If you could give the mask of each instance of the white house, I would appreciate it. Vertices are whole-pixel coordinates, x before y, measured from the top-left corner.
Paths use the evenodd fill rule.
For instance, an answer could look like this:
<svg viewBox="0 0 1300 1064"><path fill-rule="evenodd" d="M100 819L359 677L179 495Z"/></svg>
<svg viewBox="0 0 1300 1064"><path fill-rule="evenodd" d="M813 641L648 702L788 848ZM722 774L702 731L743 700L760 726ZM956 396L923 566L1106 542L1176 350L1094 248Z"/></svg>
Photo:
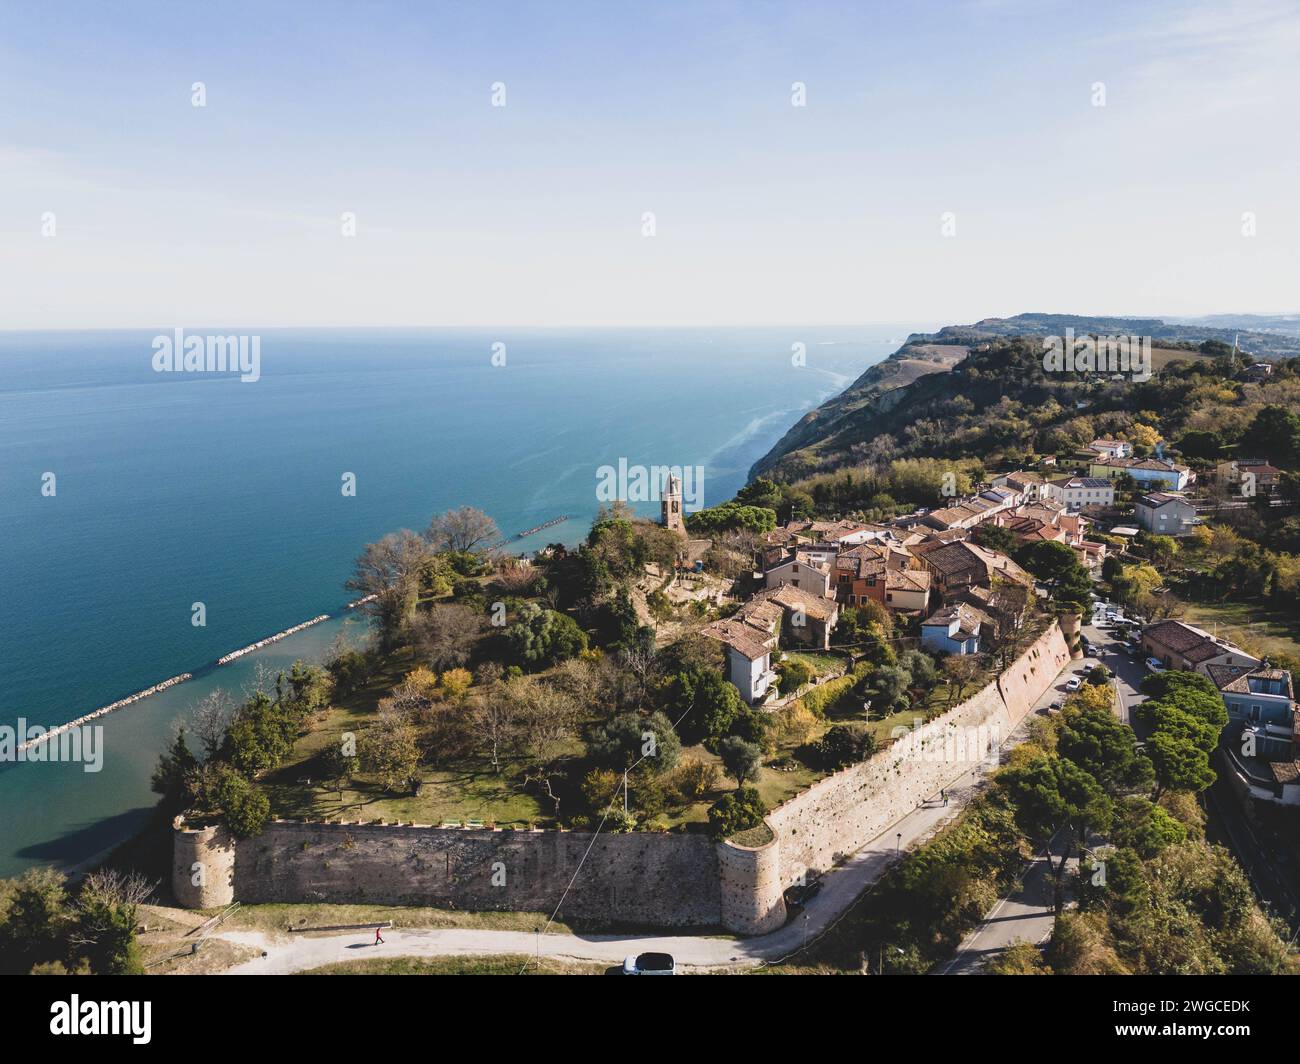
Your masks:
<svg viewBox="0 0 1300 1064"><path fill-rule="evenodd" d="M1176 464L1171 459L1137 459L1133 458L1115 459L1099 459L1090 463L1089 476L1116 478L1128 473L1138 484L1157 489L1184 490L1193 477L1189 467Z"/></svg>
<svg viewBox="0 0 1300 1064"><path fill-rule="evenodd" d="M1095 451L1106 458L1133 458L1133 448L1131 442L1112 439L1094 439L1088 446L1089 450Z"/></svg>
<svg viewBox="0 0 1300 1064"><path fill-rule="evenodd" d="M1076 511L1086 506L1112 506L1114 502L1114 484L1110 479L1103 477L1074 477L1056 478L1047 482L1043 487L1043 493L1045 497L1061 502L1067 510Z"/></svg>
<svg viewBox="0 0 1300 1064"><path fill-rule="evenodd" d="M771 653L777 642L777 636L740 621L726 619L716 621L702 629L702 633L723 643L727 660L727 678L739 691L742 698L751 705L763 701L777 677L771 663Z"/></svg>

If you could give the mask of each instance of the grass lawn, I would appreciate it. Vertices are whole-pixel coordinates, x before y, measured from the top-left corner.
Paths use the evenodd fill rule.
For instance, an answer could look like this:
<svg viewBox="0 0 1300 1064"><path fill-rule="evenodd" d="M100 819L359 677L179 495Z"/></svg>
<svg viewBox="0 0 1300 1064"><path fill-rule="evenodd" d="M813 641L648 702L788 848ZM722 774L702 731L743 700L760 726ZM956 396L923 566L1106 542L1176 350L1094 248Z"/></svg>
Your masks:
<svg viewBox="0 0 1300 1064"><path fill-rule="evenodd" d="M456 769L422 768L423 787L418 795L392 795L366 783L362 776L343 789L341 797L334 787L319 781L283 781L281 771L267 786L276 814L286 818L385 819L436 825L468 822L523 827L546 820L551 814L533 796L521 791L517 780L507 765L499 775L488 764L472 764Z"/></svg>
<svg viewBox="0 0 1300 1064"><path fill-rule="evenodd" d="M306 971L307 975L604 975L611 966L586 962L569 962L543 957L540 962L534 957L519 955L498 955L473 957L405 958L401 957L341 962Z"/></svg>
<svg viewBox="0 0 1300 1064"><path fill-rule="evenodd" d="M785 653L782 660L802 662L808 666L816 676L842 672L845 665L845 659L839 656L828 654L798 651L790 651Z"/></svg>
<svg viewBox="0 0 1300 1064"><path fill-rule="evenodd" d="M395 926L421 929L464 928L521 931L532 932L549 919L549 914L487 911L472 912L425 907L372 904L276 904L243 905L223 924L223 929L244 929L287 933L291 928L314 927L392 921ZM557 932L571 932L568 926L558 920L550 925ZM216 914L214 910L200 918Z"/></svg>
<svg viewBox="0 0 1300 1064"><path fill-rule="evenodd" d="M273 815L287 818L382 819L434 824L473 821L525 827L551 817L551 809L522 791L512 765L506 764L498 775L486 760L467 762L449 769L423 769L424 786L418 796L391 795L359 774L340 795L313 763L324 750L340 742L342 732L359 733L373 722L379 702L418 664L408 648L386 658L375 677L365 686L339 699L318 719L314 730L299 739L287 762L261 781L272 803Z"/></svg>
<svg viewBox="0 0 1300 1064"><path fill-rule="evenodd" d="M1258 656L1283 654L1300 657L1300 628L1290 618L1256 603L1230 602L1211 604L1188 601L1184 621L1213 632L1215 623L1218 622L1218 634Z"/></svg>

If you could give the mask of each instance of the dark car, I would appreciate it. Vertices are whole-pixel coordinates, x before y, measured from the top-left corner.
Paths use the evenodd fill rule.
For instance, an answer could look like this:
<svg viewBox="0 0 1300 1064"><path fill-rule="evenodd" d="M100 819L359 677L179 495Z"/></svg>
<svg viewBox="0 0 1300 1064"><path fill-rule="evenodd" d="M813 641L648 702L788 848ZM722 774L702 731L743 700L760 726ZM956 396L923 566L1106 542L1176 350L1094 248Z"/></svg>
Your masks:
<svg viewBox="0 0 1300 1064"><path fill-rule="evenodd" d="M819 892L823 884L820 879L814 879L804 884L795 884L785 890L784 898L788 911L800 910Z"/></svg>

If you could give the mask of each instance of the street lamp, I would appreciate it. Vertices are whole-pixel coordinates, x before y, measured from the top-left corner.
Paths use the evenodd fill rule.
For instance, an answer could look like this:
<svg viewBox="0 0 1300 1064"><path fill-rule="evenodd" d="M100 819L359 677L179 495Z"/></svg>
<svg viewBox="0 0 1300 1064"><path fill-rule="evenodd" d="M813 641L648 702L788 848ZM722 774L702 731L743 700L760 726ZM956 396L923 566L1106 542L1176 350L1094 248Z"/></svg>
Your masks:
<svg viewBox="0 0 1300 1064"><path fill-rule="evenodd" d="M896 835L897 844L896 845L896 854L901 853L901 832L898 832Z"/></svg>

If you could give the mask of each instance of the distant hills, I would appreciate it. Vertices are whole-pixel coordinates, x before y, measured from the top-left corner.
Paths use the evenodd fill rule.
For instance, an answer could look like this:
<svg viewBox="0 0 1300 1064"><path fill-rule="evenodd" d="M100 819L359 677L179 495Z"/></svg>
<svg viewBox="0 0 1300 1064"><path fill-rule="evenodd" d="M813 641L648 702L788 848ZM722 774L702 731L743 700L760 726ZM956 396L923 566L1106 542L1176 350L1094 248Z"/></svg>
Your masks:
<svg viewBox="0 0 1300 1064"><path fill-rule="evenodd" d="M750 471L750 478L771 473L787 478L811 475L866 456L874 436L893 432L905 452L902 436L915 421L946 413L954 399L973 404L996 404L1009 393L1018 402L1041 403L1050 400L1068 406L1120 409L1138 398L1115 385L1098 393L1099 384L1045 378L1036 364L1037 338L1065 333L1151 336L1154 347L1188 347L1187 359L1196 359L1195 346L1209 340L1237 346L1248 359L1300 358L1300 316L1220 315L1194 321L1059 314L1035 312L945 327L934 333L911 334L901 348L884 361L869 368L844 391L803 416ZM1009 343L1017 344L1015 356L1001 350L982 355L990 345L1000 349ZM1158 401L1155 395L1142 396L1148 404ZM954 433L945 442L957 443Z"/></svg>

